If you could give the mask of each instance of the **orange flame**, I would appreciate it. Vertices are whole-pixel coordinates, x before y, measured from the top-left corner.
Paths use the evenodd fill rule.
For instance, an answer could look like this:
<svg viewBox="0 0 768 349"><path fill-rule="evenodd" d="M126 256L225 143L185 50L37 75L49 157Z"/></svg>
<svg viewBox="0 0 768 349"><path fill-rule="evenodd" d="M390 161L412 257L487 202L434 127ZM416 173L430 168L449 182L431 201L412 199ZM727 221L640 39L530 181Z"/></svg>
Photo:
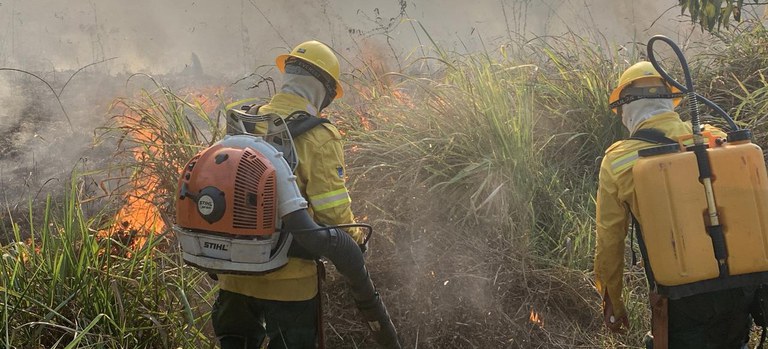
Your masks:
<svg viewBox="0 0 768 349"><path fill-rule="evenodd" d="M187 100L191 100L190 103L198 106L207 114L211 114L219 104L221 100L219 97L221 96L225 88L224 86L212 86L199 89L182 89L181 92L187 96Z"/></svg>
<svg viewBox="0 0 768 349"><path fill-rule="evenodd" d="M395 89L397 90L392 90L392 95L395 100L401 105L405 106L412 109L416 107L411 96L405 93L404 91Z"/></svg>
<svg viewBox="0 0 768 349"><path fill-rule="evenodd" d="M139 248L145 244L150 235L163 230L165 226L158 209L153 202L155 196L154 192L157 187L157 178L151 175L147 177L135 179L131 185L133 190L125 194L126 202L117 213L115 217L116 224L104 233L116 239L125 245L134 249Z"/></svg>
<svg viewBox="0 0 768 349"><path fill-rule="evenodd" d="M529 317L529 320L534 324L538 325L538 326L543 328L544 326L544 324L543 320L538 313L531 309Z"/></svg>
<svg viewBox="0 0 768 349"><path fill-rule="evenodd" d="M160 212L153 202L158 183L158 179L150 170L141 175L132 177L129 185L129 189L124 195L125 203L115 216L115 225L104 231L98 232L101 237L111 237L124 245L133 249L139 248L145 244L150 234L163 230L165 226L160 216ZM147 144L152 144L152 134L146 130L137 130L131 132L129 136L135 141ZM147 151L158 152L158 147L151 146L144 150L140 148L133 150L134 159L140 160ZM124 118L126 123L139 118ZM112 253L118 253L116 249Z"/></svg>
<svg viewBox="0 0 768 349"><path fill-rule="evenodd" d="M142 169L141 174L133 176L130 180L129 189L124 195L125 203L115 215L115 225L98 233L102 237L112 237L133 250L140 248L145 244L150 236L165 229L165 225L159 209L155 204L155 200L160 189L158 185L159 181L157 174L150 169ZM149 129L129 128L128 137L137 142L148 146L135 148L132 152L135 159L139 160L151 153L158 158L166 158L159 140ZM218 99L213 96L219 96L225 87L216 86L205 88L195 91L189 90L185 91L187 101L208 114L215 111ZM130 108L126 108L126 117L122 119L125 126L137 126L134 123L140 120ZM113 250L113 254L118 252ZM126 253L129 257L131 253Z"/></svg>
<svg viewBox="0 0 768 349"><path fill-rule="evenodd" d="M353 109L355 118L351 118L347 115L338 115L343 119L347 119L350 124L354 127L358 127L365 131L370 131L376 129L376 124L385 124L391 122L392 118L392 113L400 113L404 110L415 109L414 97L402 90L397 88L361 85L355 85L355 89L358 93L357 97L361 101ZM383 107L373 109L369 106L375 101L384 102ZM329 112L329 117L334 116L335 112ZM345 132L341 130L342 136Z"/></svg>

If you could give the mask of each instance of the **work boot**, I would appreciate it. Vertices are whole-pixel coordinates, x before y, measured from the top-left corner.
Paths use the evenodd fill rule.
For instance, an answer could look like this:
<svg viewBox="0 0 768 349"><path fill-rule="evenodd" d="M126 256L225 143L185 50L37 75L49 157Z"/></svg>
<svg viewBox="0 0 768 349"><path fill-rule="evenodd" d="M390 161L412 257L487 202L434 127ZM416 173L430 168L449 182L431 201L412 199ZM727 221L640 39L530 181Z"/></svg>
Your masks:
<svg viewBox="0 0 768 349"><path fill-rule="evenodd" d="M646 349L653 349L653 336L650 330L644 335L643 342L644 343Z"/></svg>

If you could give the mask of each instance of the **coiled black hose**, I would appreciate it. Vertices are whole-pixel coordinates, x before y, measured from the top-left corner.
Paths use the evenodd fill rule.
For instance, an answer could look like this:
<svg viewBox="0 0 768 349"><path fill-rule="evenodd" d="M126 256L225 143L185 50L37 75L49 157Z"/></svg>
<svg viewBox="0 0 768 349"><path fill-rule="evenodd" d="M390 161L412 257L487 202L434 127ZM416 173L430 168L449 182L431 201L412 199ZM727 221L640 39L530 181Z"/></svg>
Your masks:
<svg viewBox="0 0 768 349"><path fill-rule="evenodd" d="M693 132L699 135L700 131L699 110L698 102L700 101L711 108L725 119L732 131L741 130L726 111L710 100L694 92L693 80L690 75L689 67L685 58L681 50L672 40L665 36L661 35L656 35L651 38L647 45L647 54L651 63L654 67L668 83L679 89L682 92L688 95L689 99L689 109L691 113ZM653 44L657 41L663 41L669 45L675 53L682 66L683 73L685 78L685 86L681 84L671 77L657 62L653 48Z"/></svg>

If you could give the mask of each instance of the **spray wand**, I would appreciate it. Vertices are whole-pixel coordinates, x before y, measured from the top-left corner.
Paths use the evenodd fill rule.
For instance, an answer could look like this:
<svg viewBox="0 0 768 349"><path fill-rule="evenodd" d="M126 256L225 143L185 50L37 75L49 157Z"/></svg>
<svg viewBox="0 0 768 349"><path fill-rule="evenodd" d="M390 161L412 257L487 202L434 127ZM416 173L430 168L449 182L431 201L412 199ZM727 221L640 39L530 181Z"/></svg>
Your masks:
<svg viewBox="0 0 768 349"><path fill-rule="evenodd" d="M702 96L695 93L693 83L687 62L680 48L668 37L660 35L655 35L649 41L647 47L647 53L650 61L654 67L667 82L676 87L689 97L689 109L691 117L694 145L687 150L692 150L696 156L699 173L699 180L704 186L707 203L707 208L709 220L709 224L706 228L712 240L714 252L718 265L720 277L725 277L729 274L727 262L728 257L723 229L720 224L712 184L712 175L711 166L707 152L707 145L704 141L701 131L699 108L698 102L701 101L716 110L728 123L733 130L740 130L730 116L718 106ZM686 85L682 85L673 79L660 65L657 61L653 49L653 44L660 39L670 46L681 63Z"/></svg>

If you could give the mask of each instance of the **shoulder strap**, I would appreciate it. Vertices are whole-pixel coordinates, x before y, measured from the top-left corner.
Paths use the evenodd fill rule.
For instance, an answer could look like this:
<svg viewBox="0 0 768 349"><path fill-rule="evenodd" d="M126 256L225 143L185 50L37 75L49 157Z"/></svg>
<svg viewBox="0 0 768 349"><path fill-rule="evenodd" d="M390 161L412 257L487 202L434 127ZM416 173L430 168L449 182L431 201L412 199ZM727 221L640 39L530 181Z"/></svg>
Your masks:
<svg viewBox="0 0 768 349"><path fill-rule="evenodd" d="M654 291L655 285L655 281L649 260L648 259L647 251L640 226L638 221L627 205L627 208L630 212L632 227L630 242L630 247L632 254L632 261L633 265L637 262L632 240L636 240L642 256L644 265L644 268L650 289ZM660 130L655 128L646 128L644 129L639 129L632 134L629 139L642 141L654 144L674 144L678 142L669 138Z"/></svg>
<svg viewBox="0 0 768 349"><path fill-rule="evenodd" d="M644 128L636 131L631 135L629 139L637 140L657 144L674 144L678 142L665 136L665 135L662 131L654 128Z"/></svg>
<svg viewBox="0 0 768 349"><path fill-rule="evenodd" d="M248 120L241 115L235 115L238 114L245 113L252 114L257 114L261 105L251 104L244 104L227 109L226 114L226 135L241 134L244 132L250 133L254 133L256 128L256 123ZM238 113L232 113L237 109ZM248 112L254 109L253 113Z"/></svg>
<svg viewBox="0 0 768 349"><path fill-rule="evenodd" d="M632 227L632 235L630 238L630 247L632 254L633 265L637 264L634 250L632 240L636 240L643 260L643 264L650 291L656 291L656 283L648 256L646 245L643 236L640 225L634 214L630 212ZM627 207L629 209L628 204Z"/></svg>
<svg viewBox="0 0 768 349"><path fill-rule="evenodd" d="M312 115L304 111L296 111L289 115L286 119L288 129L291 135L294 139L306 132L321 124L326 123L330 123L330 120Z"/></svg>

